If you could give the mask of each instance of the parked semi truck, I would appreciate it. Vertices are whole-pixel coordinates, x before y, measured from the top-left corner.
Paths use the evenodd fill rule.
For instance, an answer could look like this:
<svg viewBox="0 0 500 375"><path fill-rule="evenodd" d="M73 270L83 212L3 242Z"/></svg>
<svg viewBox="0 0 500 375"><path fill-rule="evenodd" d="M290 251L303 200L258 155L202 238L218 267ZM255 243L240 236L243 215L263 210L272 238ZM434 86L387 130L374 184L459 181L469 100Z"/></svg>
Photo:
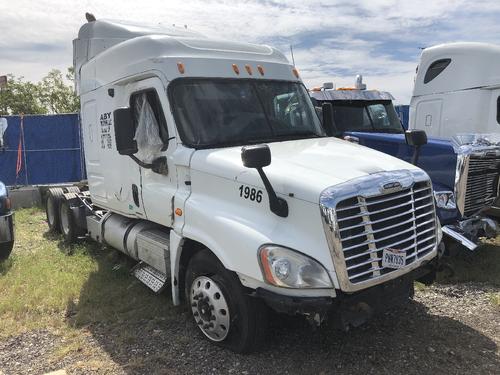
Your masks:
<svg viewBox="0 0 500 375"><path fill-rule="evenodd" d="M88 189L50 189L46 208L49 226L71 242L85 236L125 253L139 262L132 272L155 292L170 286L174 305L186 304L195 323L209 340L240 352L252 350L264 335L268 308L284 313L305 315L310 321L319 324L328 316L342 327L359 324L375 312L411 297L416 277L431 281L441 232L436 216L431 181L423 170L385 154L326 135L297 71L278 50L265 46L210 39L185 29L159 29L100 20L83 24L74 43L74 63L80 100Z"/></svg>
<svg viewBox="0 0 500 375"><path fill-rule="evenodd" d="M430 136L451 140L456 134L482 134L481 142L498 143L500 139L500 68L498 64L500 57L500 46L486 43L450 43L427 48L422 51L416 74L414 87L410 105L409 128L425 130ZM467 141L464 137L463 142L472 143L476 141L473 137Z"/></svg>
<svg viewBox="0 0 500 375"><path fill-rule="evenodd" d="M311 90L311 95L317 106L328 105L332 109L327 111L334 125L332 134L386 153L412 163L425 170L432 180L437 212L443 231L446 235L444 243L452 250L462 247L474 251L478 245L479 237L495 237L498 231L498 224L486 214L499 195L499 185L500 146L487 141L479 134L462 134L449 140L432 137L428 138L423 129L418 129L423 137L422 144L417 147L406 138L406 134L393 106L393 96L387 92L375 90L368 90L359 74L353 87L334 89L332 82Z"/></svg>

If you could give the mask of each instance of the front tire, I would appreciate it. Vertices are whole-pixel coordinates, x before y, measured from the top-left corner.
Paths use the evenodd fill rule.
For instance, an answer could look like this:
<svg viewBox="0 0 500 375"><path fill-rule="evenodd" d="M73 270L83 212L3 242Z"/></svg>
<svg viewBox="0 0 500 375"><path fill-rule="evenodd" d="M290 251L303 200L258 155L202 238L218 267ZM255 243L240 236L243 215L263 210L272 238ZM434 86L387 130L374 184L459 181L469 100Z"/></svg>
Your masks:
<svg viewBox="0 0 500 375"><path fill-rule="evenodd" d="M186 273L185 284L186 299L189 310L201 332L211 341L238 353L246 353L255 350L264 338L267 325L266 307L261 301L248 295L235 274L227 270L209 250L204 249L193 256L188 265Z"/></svg>

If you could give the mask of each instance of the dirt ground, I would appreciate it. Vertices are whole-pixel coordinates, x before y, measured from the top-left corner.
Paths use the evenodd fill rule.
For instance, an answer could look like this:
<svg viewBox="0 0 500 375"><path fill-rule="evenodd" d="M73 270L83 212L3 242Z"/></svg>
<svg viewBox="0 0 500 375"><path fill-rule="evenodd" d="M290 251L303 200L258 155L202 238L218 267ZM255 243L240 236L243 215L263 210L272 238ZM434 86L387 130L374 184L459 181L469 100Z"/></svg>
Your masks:
<svg viewBox="0 0 500 375"><path fill-rule="evenodd" d="M454 268L468 270L466 278L444 278L430 287L418 287L414 299L406 304L374 319L362 326L347 332L338 331L327 325L314 332L302 319L273 315L267 342L256 354L237 355L208 343L193 324L189 315L181 308L172 307L168 294L152 297L164 309L151 315L129 315L120 309L121 304L126 305L128 310L145 301L139 299L142 294L152 294L143 286L134 284L133 278L127 274L112 288L130 291L125 295L96 303L93 295L100 287L92 286L100 272L110 272L116 261L100 261L97 272L92 272L81 288L80 294L61 311L54 309L37 316L41 323L32 325L25 323L20 328L0 337L0 374L39 374L62 369L71 374L342 374L500 374L500 308L497 300L500 287L497 274L494 278L480 277L491 270L473 257L467 257ZM36 213L29 226L40 229L34 232L35 239L55 245L53 251L60 251L57 237L42 238L45 233L40 213ZM111 317L82 320L82 314L91 315L98 312L106 304L112 304ZM494 260L499 260L500 246L487 246L476 255L495 252ZM14 250L21 253L28 242L24 241ZM16 268L0 271L0 278ZM127 301L113 300L127 295ZM29 307L19 318L30 312Z"/></svg>

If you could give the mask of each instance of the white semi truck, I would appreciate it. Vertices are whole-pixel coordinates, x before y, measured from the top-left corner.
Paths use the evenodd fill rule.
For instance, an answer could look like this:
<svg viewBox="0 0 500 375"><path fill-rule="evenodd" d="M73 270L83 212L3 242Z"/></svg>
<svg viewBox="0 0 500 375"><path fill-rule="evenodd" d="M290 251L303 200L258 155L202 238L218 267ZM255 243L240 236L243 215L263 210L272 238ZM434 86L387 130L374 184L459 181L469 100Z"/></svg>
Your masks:
<svg viewBox="0 0 500 375"><path fill-rule="evenodd" d="M414 278L432 278L441 231L437 222L430 178L421 169L385 154L326 135L298 73L282 54L272 47L210 39L183 29L157 29L99 20L83 25L74 44L74 63L80 100L88 189L51 189L47 200L47 217L50 228L61 231L70 243L83 235L127 254L138 262L132 273L157 293L170 285L174 305L186 303L198 327L208 339L239 352L251 351L264 336L268 307L280 312L306 315L311 322L321 323L327 315L343 327L362 323L370 314L412 296Z"/></svg>
<svg viewBox="0 0 500 375"><path fill-rule="evenodd" d="M429 136L450 139L459 134L483 134L482 139L500 140L500 69L498 62L500 58L500 46L491 44L463 42L438 45L423 50L417 70L410 108L409 128L425 130ZM461 137L460 141L475 140L469 137ZM486 136L496 133L499 137Z"/></svg>

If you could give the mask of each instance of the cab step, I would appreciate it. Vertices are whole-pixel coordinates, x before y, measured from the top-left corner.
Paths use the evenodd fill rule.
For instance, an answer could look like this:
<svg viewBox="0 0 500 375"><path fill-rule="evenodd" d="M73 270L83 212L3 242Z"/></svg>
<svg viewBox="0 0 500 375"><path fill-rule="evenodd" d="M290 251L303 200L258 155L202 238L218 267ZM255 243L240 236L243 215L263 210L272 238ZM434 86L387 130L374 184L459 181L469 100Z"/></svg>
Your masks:
<svg viewBox="0 0 500 375"><path fill-rule="evenodd" d="M167 284L167 276L144 262L140 262L130 271L134 276L143 283L156 293L160 293L164 289Z"/></svg>

